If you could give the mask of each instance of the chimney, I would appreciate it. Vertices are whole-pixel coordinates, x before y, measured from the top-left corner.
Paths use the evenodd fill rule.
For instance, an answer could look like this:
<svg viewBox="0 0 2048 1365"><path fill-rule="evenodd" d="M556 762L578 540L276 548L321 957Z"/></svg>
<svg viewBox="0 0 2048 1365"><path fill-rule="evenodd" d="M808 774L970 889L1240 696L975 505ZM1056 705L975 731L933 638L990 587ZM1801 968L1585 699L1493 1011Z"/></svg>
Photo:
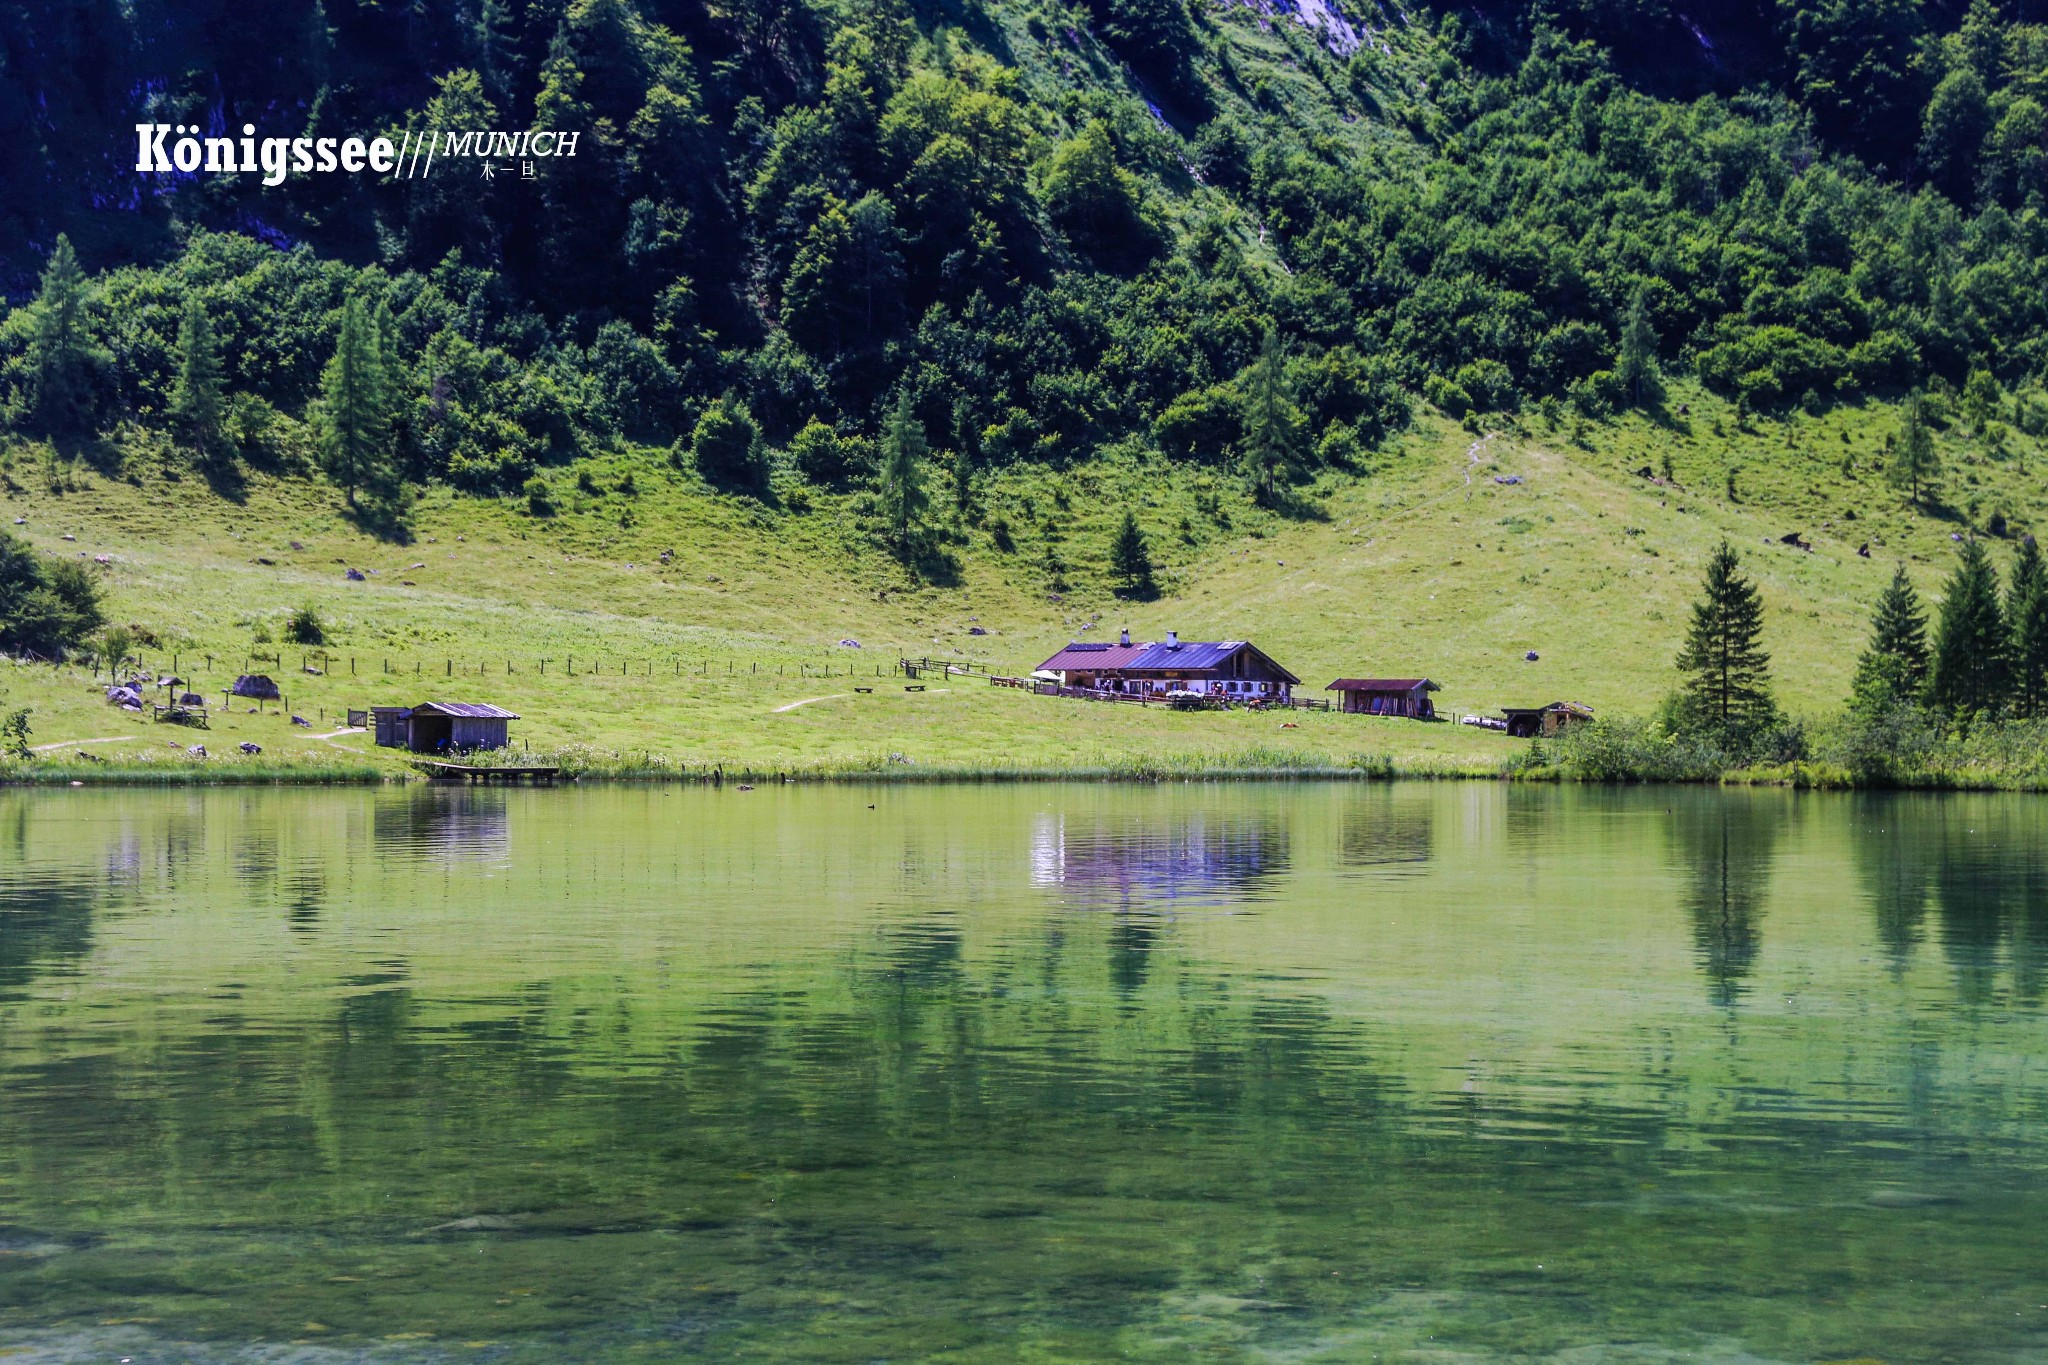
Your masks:
<svg viewBox="0 0 2048 1365"><path fill-rule="evenodd" d="M1167 643L1169 648L1177 649L1179 646L1177 631L1170 629L1167 633Z"/></svg>
<svg viewBox="0 0 2048 1365"><path fill-rule="evenodd" d="M1128 628L1124 628L1120 634L1120 645L1128 648L1131 644L1131 638Z"/></svg>

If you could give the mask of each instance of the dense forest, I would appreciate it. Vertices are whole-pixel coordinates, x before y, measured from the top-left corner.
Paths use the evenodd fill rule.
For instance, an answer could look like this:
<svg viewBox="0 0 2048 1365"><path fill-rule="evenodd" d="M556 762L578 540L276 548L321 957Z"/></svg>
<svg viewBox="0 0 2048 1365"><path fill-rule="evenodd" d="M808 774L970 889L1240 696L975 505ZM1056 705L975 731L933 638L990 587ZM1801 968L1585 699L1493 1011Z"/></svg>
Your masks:
<svg viewBox="0 0 2048 1365"><path fill-rule="evenodd" d="M1077 461L1117 441L1241 471L1255 496L1280 497L1295 474L1360 459L1425 401L1455 417L1532 405L1594 417L1659 402L1659 375L1688 371L1753 411L1929 390L1974 409L1979 424L2048 425L2048 17L2038 0L1712 0L1689 8L1583 0L1405 8L1392 0L725 0L284 1L260 8L183 0L8 0L0 10L0 412L23 437L158 439L219 479L250 466L324 471L365 509L402 506L406 487L439 480L482 494L520 492L539 466L628 442L662 449L722 486L765 491L773 477L840 489L878 484L897 537L907 541L920 461L964 477L1012 461ZM527 179L452 162L426 177L137 173L135 123L290 137L481 129L576 131L580 149Z"/></svg>

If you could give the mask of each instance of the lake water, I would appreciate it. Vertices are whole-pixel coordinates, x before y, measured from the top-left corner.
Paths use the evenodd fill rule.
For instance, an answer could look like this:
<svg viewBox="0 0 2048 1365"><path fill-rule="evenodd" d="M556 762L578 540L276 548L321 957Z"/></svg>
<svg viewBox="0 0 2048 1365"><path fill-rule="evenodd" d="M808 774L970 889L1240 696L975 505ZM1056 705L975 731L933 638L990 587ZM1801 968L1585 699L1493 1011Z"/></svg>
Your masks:
<svg viewBox="0 0 2048 1365"><path fill-rule="evenodd" d="M30 1361L1099 1360L2048 1361L2048 798L1526 788L1462 785L285 791L0 791L0 1357Z"/></svg>

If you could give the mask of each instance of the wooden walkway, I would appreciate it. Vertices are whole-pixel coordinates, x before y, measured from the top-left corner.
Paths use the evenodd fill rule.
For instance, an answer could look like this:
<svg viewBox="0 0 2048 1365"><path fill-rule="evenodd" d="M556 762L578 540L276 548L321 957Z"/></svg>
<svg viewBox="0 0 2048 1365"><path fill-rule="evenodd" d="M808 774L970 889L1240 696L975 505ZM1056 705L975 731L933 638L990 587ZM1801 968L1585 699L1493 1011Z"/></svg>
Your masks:
<svg viewBox="0 0 2048 1365"><path fill-rule="evenodd" d="M559 774L559 768L553 765L511 766L472 765L427 759L417 759L414 764L431 778L446 779L461 779L473 782L516 782L530 779L543 782L553 781Z"/></svg>

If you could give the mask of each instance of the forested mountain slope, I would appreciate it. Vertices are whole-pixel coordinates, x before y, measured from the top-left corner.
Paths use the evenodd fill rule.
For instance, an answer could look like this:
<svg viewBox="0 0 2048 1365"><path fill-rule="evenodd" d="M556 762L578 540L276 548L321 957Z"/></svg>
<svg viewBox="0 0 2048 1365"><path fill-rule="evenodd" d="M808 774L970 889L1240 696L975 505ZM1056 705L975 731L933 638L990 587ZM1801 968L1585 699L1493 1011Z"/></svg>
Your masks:
<svg viewBox="0 0 2048 1365"><path fill-rule="evenodd" d="M818 486L863 482L899 399L942 463L1072 462L1121 439L1223 466L1251 457L1253 485L1281 497L1291 471L1357 459L1426 398L1454 414L1556 400L1595 416L1654 400L1656 371L1687 369L1758 409L1945 384L1998 420L2040 421L2024 399L2045 365L2048 30L2018 4L1837 0L1825 4L1416 8L1374 3L1188 4L1181 0L837 6L776 0L713 6L657 0L243 6L48 2L0 8L0 246L16 302L30 305L61 231L83 263L65 328L25 305L0 328L7 414L17 432L66 436L170 424L188 304L197 299L219 356L222 416L174 436L214 472L314 455L305 417L355 298L393 389L372 462L409 481L514 491L540 466L633 440L691 451L709 409L709 476L745 488L781 463ZM468 165L414 179L137 174L133 122L149 119L280 136L478 127L578 131L579 151L532 180L480 181Z"/></svg>

